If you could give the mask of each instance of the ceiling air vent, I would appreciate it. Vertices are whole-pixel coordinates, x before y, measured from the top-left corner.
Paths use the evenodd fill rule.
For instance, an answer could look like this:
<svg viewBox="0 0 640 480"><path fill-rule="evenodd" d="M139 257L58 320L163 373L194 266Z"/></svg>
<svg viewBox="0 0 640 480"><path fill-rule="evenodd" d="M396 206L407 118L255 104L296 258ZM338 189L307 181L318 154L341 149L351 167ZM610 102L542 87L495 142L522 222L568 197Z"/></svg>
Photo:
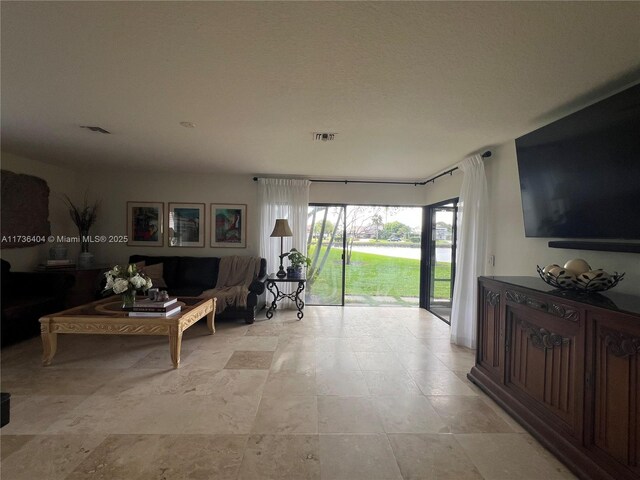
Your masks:
<svg viewBox="0 0 640 480"><path fill-rule="evenodd" d="M331 141L335 140L337 133L336 133L313 132L313 137L314 141Z"/></svg>
<svg viewBox="0 0 640 480"><path fill-rule="evenodd" d="M83 128L91 130L90 131L104 134L108 134L112 133L100 127L96 126L82 126L79 128Z"/></svg>

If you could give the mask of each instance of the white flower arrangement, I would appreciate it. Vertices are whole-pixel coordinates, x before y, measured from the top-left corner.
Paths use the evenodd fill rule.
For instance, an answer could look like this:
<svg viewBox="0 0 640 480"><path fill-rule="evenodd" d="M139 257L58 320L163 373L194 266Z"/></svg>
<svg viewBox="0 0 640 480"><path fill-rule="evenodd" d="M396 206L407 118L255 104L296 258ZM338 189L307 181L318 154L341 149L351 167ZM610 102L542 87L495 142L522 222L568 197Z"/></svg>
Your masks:
<svg viewBox="0 0 640 480"><path fill-rule="evenodd" d="M153 286L151 279L142 272L138 270L135 264L131 264L124 268L118 265L114 266L111 270L105 273L106 281L104 292L112 291L115 294L122 294L129 291L138 292L147 290Z"/></svg>

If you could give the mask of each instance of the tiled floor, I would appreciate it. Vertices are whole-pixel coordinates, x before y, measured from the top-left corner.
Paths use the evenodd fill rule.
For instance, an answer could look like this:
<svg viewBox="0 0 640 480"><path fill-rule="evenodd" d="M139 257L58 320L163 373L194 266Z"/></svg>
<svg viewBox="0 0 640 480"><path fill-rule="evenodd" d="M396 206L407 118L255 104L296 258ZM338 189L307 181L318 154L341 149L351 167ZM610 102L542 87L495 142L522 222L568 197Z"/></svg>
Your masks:
<svg viewBox="0 0 640 480"><path fill-rule="evenodd" d="M261 319L251 326L234 322L218 323L215 336L209 336L203 321L185 332L180 369L172 370L166 337L60 335L58 351L51 367L40 367L41 346L39 338L2 350L2 391L11 391L11 422L1 430L1 472L2 479L159 479L368 479L574 479L568 470L464 377L474 361L472 351L449 345L447 325L425 311L414 308L308 307L301 322L289 311L278 311L272 320Z"/></svg>

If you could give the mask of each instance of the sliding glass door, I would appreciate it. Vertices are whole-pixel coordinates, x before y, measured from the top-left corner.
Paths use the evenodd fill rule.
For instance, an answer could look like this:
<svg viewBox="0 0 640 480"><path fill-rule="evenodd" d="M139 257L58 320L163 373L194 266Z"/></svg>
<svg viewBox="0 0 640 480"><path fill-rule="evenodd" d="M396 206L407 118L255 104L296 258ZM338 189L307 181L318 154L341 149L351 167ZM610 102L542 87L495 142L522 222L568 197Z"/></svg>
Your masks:
<svg viewBox="0 0 640 480"><path fill-rule="evenodd" d="M431 205L425 208L425 216L428 223L427 240L422 246L427 253L423 271L424 278L423 299L422 305L447 323L450 323L452 298L455 279L455 273L457 214L457 198L437 204Z"/></svg>
<svg viewBox="0 0 640 480"><path fill-rule="evenodd" d="M419 301L422 217L422 207L407 207L364 205L331 205L311 204L308 213L308 255L312 262L308 272L307 298L306 303L310 305L407 306L418 306Z"/></svg>
<svg viewBox="0 0 640 480"><path fill-rule="evenodd" d="M313 261L307 273L306 303L310 305L344 305L344 282L345 278L344 257L346 207L342 205L310 205L308 209L307 240L307 256Z"/></svg>

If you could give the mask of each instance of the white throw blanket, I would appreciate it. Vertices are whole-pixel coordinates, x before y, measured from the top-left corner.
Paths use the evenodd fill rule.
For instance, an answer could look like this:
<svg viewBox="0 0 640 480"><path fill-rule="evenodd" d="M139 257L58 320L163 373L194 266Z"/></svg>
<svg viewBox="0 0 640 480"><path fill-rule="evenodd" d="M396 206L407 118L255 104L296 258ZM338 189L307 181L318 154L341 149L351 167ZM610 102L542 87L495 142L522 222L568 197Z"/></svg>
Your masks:
<svg viewBox="0 0 640 480"><path fill-rule="evenodd" d="M229 306L242 308L246 306L246 302L249 291L248 287L259 274L261 261L261 257L239 256L221 257L217 282L215 288L203 291L200 298L217 298L216 309L216 313L220 313Z"/></svg>

